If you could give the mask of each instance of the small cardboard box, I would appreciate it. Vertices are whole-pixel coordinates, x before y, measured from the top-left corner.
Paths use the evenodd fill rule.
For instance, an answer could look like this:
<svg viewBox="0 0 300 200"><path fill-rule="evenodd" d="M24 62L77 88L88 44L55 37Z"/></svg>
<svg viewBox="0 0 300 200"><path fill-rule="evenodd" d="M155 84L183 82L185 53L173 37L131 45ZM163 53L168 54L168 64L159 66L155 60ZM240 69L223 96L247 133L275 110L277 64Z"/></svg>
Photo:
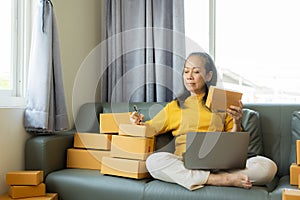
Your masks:
<svg viewBox="0 0 300 200"><path fill-rule="evenodd" d="M46 193L46 187L44 183L40 183L39 185L35 186L9 186L8 191L9 196L13 198L24 198L40 196L44 196Z"/></svg>
<svg viewBox="0 0 300 200"><path fill-rule="evenodd" d="M101 173L104 174L119 176L137 179L147 178L151 176L150 175L147 170L146 167L145 161L137 160L124 159L120 158L107 157L103 157L103 164L101 169Z"/></svg>
<svg viewBox="0 0 300 200"><path fill-rule="evenodd" d="M6 175L6 183L8 186L13 185L35 185L35 186L43 182L44 178L44 174L43 171L16 171L12 172L8 172Z"/></svg>
<svg viewBox="0 0 300 200"><path fill-rule="evenodd" d="M130 113L128 112L126 113L100 113L100 123L99 128L100 126L100 133L118 133L119 129L119 124L131 124L130 119Z"/></svg>
<svg viewBox="0 0 300 200"><path fill-rule="evenodd" d="M242 97L242 93L234 91L226 90L219 88L218 88L214 86L210 86L209 91L205 105L212 110L217 111L226 111L227 108L231 105L238 106L239 104L239 99L240 101Z"/></svg>
<svg viewBox="0 0 300 200"><path fill-rule="evenodd" d="M101 170L101 165L102 157L105 156L109 156L110 154L110 152L109 151L89 150L81 149L69 148L67 152L67 168L71 168L90 169Z"/></svg>
<svg viewBox="0 0 300 200"><path fill-rule="evenodd" d="M130 159L145 160L154 150L154 138L136 137L116 135L112 136L112 141L111 152L110 156L113 157L126 158Z"/></svg>
<svg viewBox="0 0 300 200"><path fill-rule="evenodd" d="M300 198L300 190L292 189L283 189L282 192L282 200L299 200Z"/></svg>
<svg viewBox="0 0 300 200"><path fill-rule="evenodd" d="M112 135L110 134L106 134L88 133L75 133L74 136L74 145L72 145L76 148L92 149L105 150L110 150L111 146L111 139Z"/></svg>
<svg viewBox="0 0 300 200"><path fill-rule="evenodd" d="M296 140L296 164L299 165L300 165L300 140Z"/></svg>
<svg viewBox="0 0 300 200"><path fill-rule="evenodd" d="M300 165L299 167L296 163L292 163L290 166L290 185L298 185L298 179L300 172Z"/></svg>
<svg viewBox="0 0 300 200"><path fill-rule="evenodd" d="M120 124L119 127L119 135L133 136L138 137L153 137L155 134L155 130L148 125L143 125L125 124Z"/></svg>
<svg viewBox="0 0 300 200"><path fill-rule="evenodd" d="M46 193L45 195L36 197L24 198L18 198L18 200L58 200L58 194L56 193ZM14 200L14 198L10 197L8 194L8 193L5 194L0 196L0 200Z"/></svg>

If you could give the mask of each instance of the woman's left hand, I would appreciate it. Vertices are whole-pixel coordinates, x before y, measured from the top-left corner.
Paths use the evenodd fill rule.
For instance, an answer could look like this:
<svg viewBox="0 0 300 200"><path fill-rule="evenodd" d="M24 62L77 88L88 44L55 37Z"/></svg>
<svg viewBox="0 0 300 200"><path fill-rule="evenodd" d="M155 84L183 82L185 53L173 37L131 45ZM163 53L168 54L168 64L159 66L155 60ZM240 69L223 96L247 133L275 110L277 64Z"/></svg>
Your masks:
<svg viewBox="0 0 300 200"><path fill-rule="evenodd" d="M241 101L239 101L239 106L234 106L232 105L226 110L229 115L232 116L234 125L241 126L243 114L242 108L243 110L243 105Z"/></svg>

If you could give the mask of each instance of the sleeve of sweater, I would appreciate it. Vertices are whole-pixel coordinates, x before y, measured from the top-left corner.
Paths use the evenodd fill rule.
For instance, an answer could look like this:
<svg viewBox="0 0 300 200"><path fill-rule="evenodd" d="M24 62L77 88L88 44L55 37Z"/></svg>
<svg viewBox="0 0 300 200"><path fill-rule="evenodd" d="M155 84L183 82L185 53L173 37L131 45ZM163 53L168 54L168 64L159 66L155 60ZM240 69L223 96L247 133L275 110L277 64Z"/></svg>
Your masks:
<svg viewBox="0 0 300 200"><path fill-rule="evenodd" d="M160 134L165 133L171 130L170 125L170 108L174 102L173 100L172 102L168 103L154 118L148 121L146 121L146 124L152 127L155 131L155 135L159 135Z"/></svg>
<svg viewBox="0 0 300 200"><path fill-rule="evenodd" d="M224 131L226 132L230 132L232 130L233 126L233 118L227 114L226 115L224 127Z"/></svg>

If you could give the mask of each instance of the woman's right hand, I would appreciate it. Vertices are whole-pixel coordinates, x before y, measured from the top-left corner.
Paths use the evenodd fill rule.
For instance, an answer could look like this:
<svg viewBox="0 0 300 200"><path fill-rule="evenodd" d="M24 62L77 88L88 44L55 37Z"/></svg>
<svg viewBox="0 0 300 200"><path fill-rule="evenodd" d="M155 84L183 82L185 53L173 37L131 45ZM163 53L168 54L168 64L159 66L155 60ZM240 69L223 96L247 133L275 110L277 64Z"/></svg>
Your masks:
<svg viewBox="0 0 300 200"><path fill-rule="evenodd" d="M142 114L138 114L138 112L134 111L130 116L130 120L132 124L141 125L143 120L144 120L144 115Z"/></svg>

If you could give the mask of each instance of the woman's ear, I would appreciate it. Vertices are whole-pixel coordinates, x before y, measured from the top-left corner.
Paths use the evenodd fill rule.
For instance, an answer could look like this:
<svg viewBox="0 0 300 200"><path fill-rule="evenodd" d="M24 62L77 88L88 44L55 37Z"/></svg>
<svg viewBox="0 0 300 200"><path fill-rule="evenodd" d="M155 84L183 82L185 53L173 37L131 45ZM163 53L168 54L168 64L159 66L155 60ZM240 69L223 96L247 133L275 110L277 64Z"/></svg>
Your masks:
<svg viewBox="0 0 300 200"><path fill-rule="evenodd" d="M205 80L206 82L210 82L212 79L213 75L213 71L209 71L205 76Z"/></svg>

